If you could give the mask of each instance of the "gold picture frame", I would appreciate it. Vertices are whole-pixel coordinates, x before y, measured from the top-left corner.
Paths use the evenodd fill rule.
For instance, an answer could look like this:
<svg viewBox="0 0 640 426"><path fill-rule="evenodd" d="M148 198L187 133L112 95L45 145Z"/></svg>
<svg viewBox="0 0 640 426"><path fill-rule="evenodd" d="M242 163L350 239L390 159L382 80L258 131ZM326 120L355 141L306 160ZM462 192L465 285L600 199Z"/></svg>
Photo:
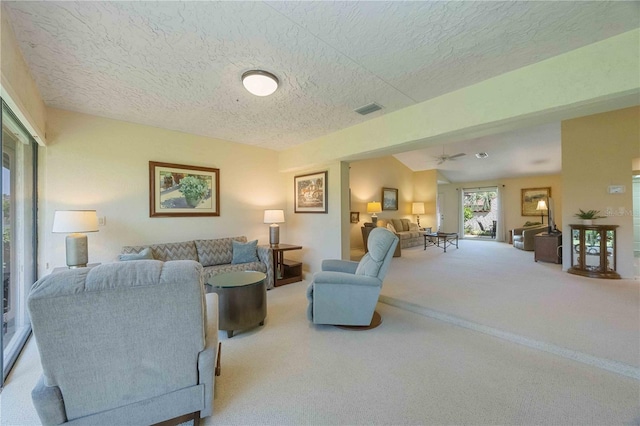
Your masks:
<svg viewBox="0 0 640 426"><path fill-rule="evenodd" d="M220 173L219 169L159 162L149 161L149 195L150 217L183 217L206 216L220 216L220 202L219 179Z"/></svg>
<svg viewBox="0 0 640 426"><path fill-rule="evenodd" d="M542 212L536 209L539 200L544 200L549 207L549 198L551 195L551 187L543 187L541 188L525 188L521 189L521 212L522 216L540 216Z"/></svg>

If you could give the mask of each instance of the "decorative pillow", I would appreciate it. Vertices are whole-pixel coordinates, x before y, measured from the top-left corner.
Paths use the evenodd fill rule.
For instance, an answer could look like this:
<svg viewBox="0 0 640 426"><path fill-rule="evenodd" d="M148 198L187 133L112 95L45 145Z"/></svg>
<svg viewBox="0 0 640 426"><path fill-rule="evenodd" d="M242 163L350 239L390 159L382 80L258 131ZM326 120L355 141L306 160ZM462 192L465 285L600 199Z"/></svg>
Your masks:
<svg viewBox="0 0 640 426"><path fill-rule="evenodd" d="M390 222L393 223L394 229L395 227L396 232L402 232L403 230L403 228L402 223L400 219L391 219Z"/></svg>
<svg viewBox="0 0 640 426"><path fill-rule="evenodd" d="M396 233L396 230L394 226L390 221L387 225L387 230L388 228L391 232Z"/></svg>
<svg viewBox="0 0 640 426"><path fill-rule="evenodd" d="M246 263L253 262L258 262L259 260L257 256L257 244L258 240L254 240L246 243L242 243L234 240L232 243L233 251L232 264Z"/></svg>
<svg viewBox="0 0 640 426"><path fill-rule="evenodd" d="M119 256L119 260L122 261L140 260L149 259L154 259L150 248L148 247L138 252L140 253L120 254Z"/></svg>
<svg viewBox="0 0 640 426"><path fill-rule="evenodd" d="M411 223L410 221L409 226L409 231L415 232L419 231L419 228L417 224L415 223Z"/></svg>
<svg viewBox="0 0 640 426"><path fill-rule="evenodd" d="M409 231L409 219L400 219L402 226L401 231Z"/></svg>

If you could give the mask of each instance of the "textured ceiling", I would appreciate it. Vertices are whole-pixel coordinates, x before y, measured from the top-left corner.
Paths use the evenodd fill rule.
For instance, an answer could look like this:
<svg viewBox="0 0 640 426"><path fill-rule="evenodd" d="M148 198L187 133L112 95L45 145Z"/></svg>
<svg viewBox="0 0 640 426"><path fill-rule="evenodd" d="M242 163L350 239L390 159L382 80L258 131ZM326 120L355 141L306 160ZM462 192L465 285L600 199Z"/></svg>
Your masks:
<svg viewBox="0 0 640 426"><path fill-rule="evenodd" d="M639 2L205 2L21 2L1 1L46 104L55 107L280 150L521 67L612 36L639 26ZM261 98L248 94L239 81L243 72L258 67L275 73L282 85L273 96ZM384 106L383 110L363 117L352 110L374 101Z"/></svg>

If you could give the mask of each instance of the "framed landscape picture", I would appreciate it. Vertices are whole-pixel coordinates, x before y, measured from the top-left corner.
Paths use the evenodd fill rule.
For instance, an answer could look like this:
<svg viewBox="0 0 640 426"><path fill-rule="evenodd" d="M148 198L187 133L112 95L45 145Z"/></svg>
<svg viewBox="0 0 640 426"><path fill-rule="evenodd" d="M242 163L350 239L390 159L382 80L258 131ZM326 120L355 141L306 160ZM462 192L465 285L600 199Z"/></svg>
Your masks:
<svg viewBox="0 0 640 426"><path fill-rule="evenodd" d="M536 210L536 208L539 200L544 200L548 207L549 203L549 198L551 195L551 187L545 187L541 188L525 188L521 189L522 216L540 216L542 211Z"/></svg>
<svg viewBox="0 0 640 426"><path fill-rule="evenodd" d="M157 162L149 161L149 185L150 217L210 216L220 216L219 180L219 169Z"/></svg>
<svg viewBox="0 0 640 426"><path fill-rule="evenodd" d="M327 171L304 175L294 176L294 196L295 202L294 209L294 213L327 213Z"/></svg>
<svg viewBox="0 0 640 426"><path fill-rule="evenodd" d="M398 210L398 189L392 188L382 188L382 210Z"/></svg>

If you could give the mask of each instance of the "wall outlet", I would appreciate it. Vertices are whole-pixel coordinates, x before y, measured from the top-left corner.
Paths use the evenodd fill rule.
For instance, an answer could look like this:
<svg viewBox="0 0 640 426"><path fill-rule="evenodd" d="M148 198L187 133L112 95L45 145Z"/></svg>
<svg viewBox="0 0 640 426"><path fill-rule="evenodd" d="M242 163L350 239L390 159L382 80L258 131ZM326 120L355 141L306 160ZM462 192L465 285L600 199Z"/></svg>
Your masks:
<svg viewBox="0 0 640 426"><path fill-rule="evenodd" d="M620 194L625 193L626 189L625 185L610 185L608 188L608 193L611 194Z"/></svg>
<svg viewBox="0 0 640 426"><path fill-rule="evenodd" d="M101 226L105 226L106 224L106 217L102 216L104 217L99 217L98 220L98 225Z"/></svg>

